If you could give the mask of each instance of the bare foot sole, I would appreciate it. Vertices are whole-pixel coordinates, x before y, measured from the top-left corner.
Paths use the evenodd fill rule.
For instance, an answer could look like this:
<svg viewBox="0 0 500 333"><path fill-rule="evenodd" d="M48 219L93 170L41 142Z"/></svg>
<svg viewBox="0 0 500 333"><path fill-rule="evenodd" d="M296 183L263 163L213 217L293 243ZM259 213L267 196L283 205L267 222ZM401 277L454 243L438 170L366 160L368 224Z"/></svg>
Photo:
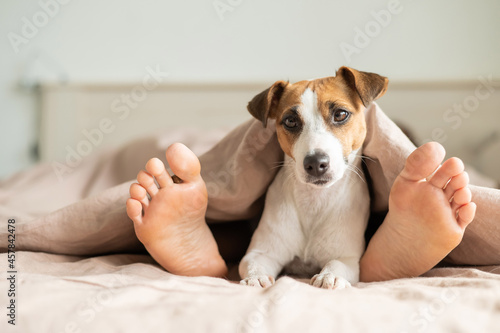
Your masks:
<svg viewBox="0 0 500 333"><path fill-rule="evenodd" d="M461 242L466 227L474 218L476 206L471 200L471 193L468 187L469 180L462 161L457 158L450 158L440 166L445 154L444 148L439 143L431 142L418 148L408 157L405 167L393 184L389 199L389 211L383 223L372 238L362 259L360 277L363 282L388 280L398 278L418 276L428 271L438 263Z"/></svg>
<svg viewBox="0 0 500 333"><path fill-rule="evenodd" d="M180 178L180 183L174 182L159 159L153 157L146 165L146 171L139 172L137 179L138 183L132 184L130 188L130 197L127 201L127 213L134 223L136 235L154 259L168 271L174 274L190 276L206 276L223 277L227 272L227 267L218 250L217 244L205 221L205 214L207 206L207 193L205 184L200 174L200 163L196 156L184 145L177 143L170 146L166 152L167 160L174 174Z"/></svg>

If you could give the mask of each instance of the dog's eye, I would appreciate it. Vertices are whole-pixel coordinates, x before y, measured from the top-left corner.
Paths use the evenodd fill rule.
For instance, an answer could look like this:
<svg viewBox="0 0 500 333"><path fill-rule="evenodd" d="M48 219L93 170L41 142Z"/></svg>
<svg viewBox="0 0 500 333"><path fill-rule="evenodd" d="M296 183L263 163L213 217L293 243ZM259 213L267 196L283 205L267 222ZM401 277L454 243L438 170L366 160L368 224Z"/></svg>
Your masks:
<svg viewBox="0 0 500 333"><path fill-rule="evenodd" d="M343 110L336 110L333 115L333 119L335 123L341 123L346 122L350 115L350 112Z"/></svg>
<svg viewBox="0 0 500 333"><path fill-rule="evenodd" d="M297 129L299 126L299 120L294 116L288 116L282 122L285 127L286 128L290 130Z"/></svg>

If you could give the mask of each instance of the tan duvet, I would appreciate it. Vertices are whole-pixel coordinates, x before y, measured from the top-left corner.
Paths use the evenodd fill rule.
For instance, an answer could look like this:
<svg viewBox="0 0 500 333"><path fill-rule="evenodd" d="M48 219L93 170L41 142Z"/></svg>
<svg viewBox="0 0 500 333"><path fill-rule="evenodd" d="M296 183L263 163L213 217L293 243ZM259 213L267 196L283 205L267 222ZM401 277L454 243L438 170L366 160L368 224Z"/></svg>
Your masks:
<svg viewBox="0 0 500 333"><path fill-rule="evenodd" d="M498 190L473 187L474 199L478 204L478 216L467 231L464 241L447 259L448 263L479 265L460 268L435 268L423 277L376 283L359 283L350 289L339 291L320 290L288 277L280 278L273 287L262 291L225 280L205 277L196 278L175 276L163 270L146 254L134 235L132 223L126 216L124 206L130 182L151 156L163 157L163 151L172 141L182 141L201 154L222 137L222 133L188 134L180 132L133 143L119 150L108 151L88 158L61 179L56 176L52 165L42 165L12 178L0 184L0 243L3 253L8 249L7 220L15 218L16 326L8 324L10 276L6 252L0 255L0 263L5 274L0 283L2 306L1 332L316 332L500 332L500 265L500 234L499 219L500 195ZM203 170L210 194L208 217L215 221L239 220L254 217L261 207L259 199L274 176L269 167L282 157L272 129L265 131L257 121L249 121L238 128L201 158ZM374 185L373 211L386 210L388 192L407 155L415 148L375 104L367 111L368 137L364 152L375 160L368 166Z"/></svg>

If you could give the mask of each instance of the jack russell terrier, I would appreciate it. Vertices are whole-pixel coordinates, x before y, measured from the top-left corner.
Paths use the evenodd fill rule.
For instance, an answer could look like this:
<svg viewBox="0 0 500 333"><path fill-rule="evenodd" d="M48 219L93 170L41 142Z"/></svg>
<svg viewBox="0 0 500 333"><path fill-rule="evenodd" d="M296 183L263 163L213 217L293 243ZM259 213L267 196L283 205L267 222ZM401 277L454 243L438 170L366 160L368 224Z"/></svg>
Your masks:
<svg viewBox="0 0 500 333"><path fill-rule="evenodd" d="M366 134L365 109L370 103L383 95L387 89L388 79L377 74L358 71L347 67L342 67L337 71L336 76L294 83L278 81L269 88L253 98L248 105L248 111L266 127L268 119L275 119L278 141L285 154L283 166L268 189L263 214L246 254L239 265L239 272L242 279L241 284L264 287L271 286L280 272L285 268L312 276L311 285L328 289L343 289L359 281L359 261L365 249L364 234L369 216L369 193L361 168L361 150Z"/></svg>

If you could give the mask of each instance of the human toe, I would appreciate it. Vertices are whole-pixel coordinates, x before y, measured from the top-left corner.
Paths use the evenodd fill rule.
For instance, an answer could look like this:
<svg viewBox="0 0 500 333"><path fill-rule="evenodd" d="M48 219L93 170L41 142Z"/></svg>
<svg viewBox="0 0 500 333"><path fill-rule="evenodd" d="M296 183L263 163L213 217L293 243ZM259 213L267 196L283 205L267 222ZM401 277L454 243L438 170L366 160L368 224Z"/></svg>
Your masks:
<svg viewBox="0 0 500 333"><path fill-rule="evenodd" d="M152 158L147 162L146 167L147 172L155 178L159 185L161 189L162 188L166 187L172 184L173 184L172 178L170 176L167 172L165 167L163 163L160 159L156 158Z"/></svg>
<svg viewBox="0 0 500 333"><path fill-rule="evenodd" d="M433 173L439 166L445 155L445 151L442 145L436 142L429 142L419 147L409 155L406 161L405 166L401 174L402 177L408 180L417 181L424 179Z"/></svg>
<svg viewBox="0 0 500 333"><path fill-rule="evenodd" d="M470 203L464 205L458 209L457 220L462 229L465 229L473 220L474 219L477 206L474 202L470 202Z"/></svg>
<svg viewBox="0 0 500 333"><path fill-rule="evenodd" d="M446 185L445 190L446 197L450 200L453 196L456 191L465 187L469 184L469 178L468 173L465 171L453 177L452 177L448 184Z"/></svg>
<svg viewBox="0 0 500 333"><path fill-rule="evenodd" d="M201 169L200 163L197 157L189 148L184 145L180 143L175 143L168 147L166 153L166 157L170 167L174 174L180 178L184 182L193 182L197 181L201 179L200 173Z"/></svg>
<svg viewBox="0 0 500 333"><path fill-rule="evenodd" d="M144 210L148 208L149 204L149 199L148 199L146 190L140 185L137 183L133 183L130 187L129 193L131 198L136 200L141 203Z"/></svg>
<svg viewBox="0 0 500 333"><path fill-rule="evenodd" d="M428 180L431 184L439 188L444 189L446 185L450 180L453 177L463 173L464 169L464 164L459 158L453 157L444 162L443 164Z"/></svg>
<svg viewBox="0 0 500 333"><path fill-rule="evenodd" d="M143 170L142 170L138 173L137 178L137 180L140 185L144 188L151 197L153 197L157 194L159 190L157 185L156 184L153 176L147 172Z"/></svg>
<svg viewBox="0 0 500 333"><path fill-rule="evenodd" d="M142 207L141 202L135 199L129 198L126 203L126 208L127 214L131 220L135 223L142 223Z"/></svg>
<svg viewBox="0 0 500 333"><path fill-rule="evenodd" d="M464 205L470 202L472 197L471 192L469 188L465 187L456 191L453 196L453 200L452 207L454 209L458 209L459 207Z"/></svg>

